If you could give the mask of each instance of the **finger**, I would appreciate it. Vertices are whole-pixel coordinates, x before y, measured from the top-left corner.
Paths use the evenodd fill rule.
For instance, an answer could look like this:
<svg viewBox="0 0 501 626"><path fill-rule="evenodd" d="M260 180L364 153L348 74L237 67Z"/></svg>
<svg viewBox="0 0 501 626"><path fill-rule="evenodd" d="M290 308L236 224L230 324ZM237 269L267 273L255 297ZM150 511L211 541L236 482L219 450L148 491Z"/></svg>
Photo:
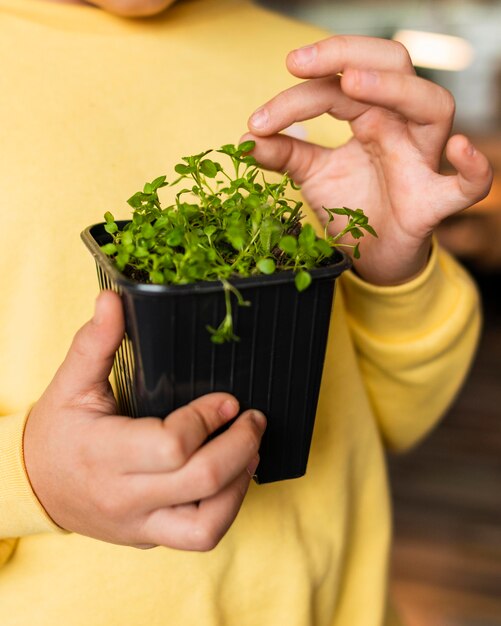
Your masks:
<svg viewBox="0 0 501 626"><path fill-rule="evenodd" d="M97 6L108 12L124 17L145 17L157 14L169 7L176 0L149 0L147 3L142 0L139 2L123 2L123 0L89 0L90 4Z"/></svg>
<svg viewBox="0 0 501 626"><path fill-rule="evenodd" d="M204 444L208 437L236 416L239 410L238 401L230 394L219 392L203 396L174 411L164 420L153 418L130 419L124 418L120 421L110 420L108 432L102 434L99 440L103 441L102 456L125 474L158 473L172 472L184 466L193 454ZM113 441L113 446L109 445L109 440Z"/></svg>
<svg viewBox="0 0 501 626"><path fill-rule="evenodd" d="M337 119L351 121L369 109L370 105L358 102L349 97L342 91L339 77L333 77L310 80L292 87L280 93L257 110L249 119L248 126L251 131L259 135L265 136L279 132L294 123L315 118L325 113L329 113Z"/></svg>
<svg viewBox="0 0 501 626"><path fill-rule="evenodd" d="M380 113L393 120L397 114L405 122L409 122L409 131L418 148L426 153L437 154L437 147L441 151L450 130L454 115L455 103L450 92L431 82L412 75L407 75L391 72L347 70L339 83L338 79L318 79L297 85L279 94L255 112L248 121L249 129L259 136L267 136L281 131L294 123L314 118L326 112L335 117L352 122L355 133L375 134L384 138L388 135L387 128L366 118L364 114L375 105Z"/></svg>
<svg viewBox="0 0 501 626"><path fill-rule="evenodd" d="M188 551L208 551L214 549L226 533L237 516L249 486L252 469L244 471L229 485L218 494L202 502L198 506L194 504L156 510L149 515L141 530L140 542L146 544L155 544ZM257 467L257 458L253 467Z"/></svg>
<svg viewBox="0 0 501 626"><path fill-rule="evenodd" d="M154 509L202 500L219 493L247 468L257 454L266 425L266 419L260 412L251 410L242 414L226 431L207 443L194 454L179 471L160 475L144 475L130 478L130 496L140 499Z"/></svg>
<svg viewBox="0 0 501 626"><path fill-rule="evenodd" d="M455 104L452 94L441 86L416 76L392 72L347 70L341 80L341 86L344 92L352 98L370 105L376 105L401 116L411 123L409 127L420 149L433 145L432 150L436 150L436 143L441 141L441 149L449 133L454 116Z"/></svg>
<svg viewBox="0 0 501 626"><path fill-rule="evenodd" d="M311 176L313 172L321 171L324 163L328 162L330 150L325 148L287 135L277 134L270 137L257 137L251 134L247 134L241 140L254 140L256 144L252 154L263 168L274 171L287 172L297 184L301 184Z"/></svg>
<svg viewBox="0 0 501 626"><path fill-rule="evenodd" d="M409 54L405 47L397 42L378 38L362 36L349 36L337 35L293 51L287 57L286 63L288 69L293 75L303 78L309 78L331 76L344 71L348 68L386 70L411 74L415 73Z"/></svg>
<svg viewBox="0 0 501 626"><path fill-rule="evenodd" d="M447 216L458 212L485 198L490 190L493 178L493 170L487 158L472 145L468 138L462 135L454 135L448 142L446 148L446 155L450 163L456 168L457 172L455 176L442 177L443 190L441 195L447 199L442 208L442 219Z"/></svg>
<svg viewBox="0 0 501 626"><path fill-rule="evenodd" d="M112 367L115 353L123 338L124 332L124 322L122 305L119 295L110 291L104 291L97 297L94 317L80 329L75 336L66 358L56 374L53 383L61 394L60 398L70 400L84 395L90 390L103 383L107 383Z"/></svg>

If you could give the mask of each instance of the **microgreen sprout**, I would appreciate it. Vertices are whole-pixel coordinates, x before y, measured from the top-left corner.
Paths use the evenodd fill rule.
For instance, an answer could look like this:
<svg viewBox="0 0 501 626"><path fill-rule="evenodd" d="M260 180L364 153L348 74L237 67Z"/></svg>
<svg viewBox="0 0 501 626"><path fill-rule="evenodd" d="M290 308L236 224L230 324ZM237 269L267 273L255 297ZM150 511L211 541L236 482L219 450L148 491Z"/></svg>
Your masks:
<svg viewBox="0 0 501 626"><path fill-rule="evenodd" d="M287 197L289 188L298 189L287 173L277 182L267 182L251 152L255 142L248 141L238 145L227 144L217 150L233 167L230 173L217 161L207 157L213 150L185 157L175 166L176 178L170 185L163 175L146 184L127 201L133 210L131 221L120 231L111 212L105 214L105 228L113 240L102 246L103 252L112 258L118 270L137 281L156 284L185 284L200 281L221 281L224 290L226 314L218 328L208 327L213 342L220 343L239 339L234 333L231 296L235 297L239 306L249 305L230 280L260 274L270 275L278 271L291 270L295 275L295 285L299 292L305 290L311 283L310 269L327 264L336 246L351 246L355 258L359 258L359 244L341 243L341 238L348 233L355 239L362 237L365 231L376 236L362 209L325 208L328 218L323 239L318 237L310 224L302 224L301 202ZM173 204L163 207L159 199L158 190L169 185L180 187ZM332 237L326 230L336 214L348 217L344 230Z"/></svg>

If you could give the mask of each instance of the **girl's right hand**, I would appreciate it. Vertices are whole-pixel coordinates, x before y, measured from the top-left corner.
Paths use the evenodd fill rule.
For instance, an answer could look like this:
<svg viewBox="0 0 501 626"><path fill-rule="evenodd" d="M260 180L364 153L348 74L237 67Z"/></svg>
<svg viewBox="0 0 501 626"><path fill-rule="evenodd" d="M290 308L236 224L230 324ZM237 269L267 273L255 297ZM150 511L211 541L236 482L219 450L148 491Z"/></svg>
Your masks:
<svg viewBox="0 0 501 626"><path fill-rule="evenodd" d="M95 316L78 331L66 358L48 388L33 408L27 422L24 440L25 463L33 489L49 516L62 528L108 542L139 547L166 546L179 549L205 551L215 547L235 519L259 460L258 451L267 420L259 411L249 410L240 415L226 431L205 444L209 436L238 415L239 405L234 397L225 393L213 393L199 398L171 413L167 419L149 418L135 419L119 415L108 379L116 350L124 335L123 311L119 297L114 292L103 292L97 299Z"/></svg>

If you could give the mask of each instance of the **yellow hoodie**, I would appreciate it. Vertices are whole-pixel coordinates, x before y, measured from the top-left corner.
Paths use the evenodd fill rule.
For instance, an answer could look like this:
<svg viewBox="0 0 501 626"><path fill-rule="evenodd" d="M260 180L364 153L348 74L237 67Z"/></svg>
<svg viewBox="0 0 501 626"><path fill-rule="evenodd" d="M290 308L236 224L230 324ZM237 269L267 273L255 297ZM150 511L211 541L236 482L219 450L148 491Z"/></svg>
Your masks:
<svg viewBox="0 0 501 626"><path fill-rule="evenodd" d="M449 406L468 368L479 331L478 298L469 277L445 252L435 249L424 273L407 285L390 288L371 287L349 272L342 277L336 297L310 460L305 478L260 486L252 484L239 516L219 546L210 553L186 553L164 548L143 551L108 544L59 530L46 515L30 487L23 465L22 434L26 411L44 389L63 358L74 332L91 314L97 286L92 259L78 238L81 230L110 210L120 219L130 216L124 200L149 179L171 171L179 156L238 140L253 109L293 82L283 66L287 51L323 37L324 33L257 8L245 0L189 0L152 19L124 20L90 7L53 4L37 0L0 0L0 103L1 189L0 424L0 625L9 626L380 626L385 623L388 555L391 528L384 445L403 450L424 435ZM307 125L308 138L333 145L347 138L347 127L328 118Z"/></svg>

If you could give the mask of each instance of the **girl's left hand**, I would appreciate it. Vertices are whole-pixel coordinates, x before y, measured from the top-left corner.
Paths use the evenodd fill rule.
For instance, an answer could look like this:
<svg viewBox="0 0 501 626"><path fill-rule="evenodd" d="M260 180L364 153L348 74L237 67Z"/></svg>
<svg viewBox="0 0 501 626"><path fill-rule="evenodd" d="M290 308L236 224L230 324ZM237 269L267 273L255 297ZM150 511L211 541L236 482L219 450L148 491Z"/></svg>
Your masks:
<svg viewBox="0 0 501 626"><path fill-rule="evenodd" d="M492 171L487 159L462 135L450 136L455 107L454 99L447 90L416 75L406 49L399 43L377 38L354 36L335 36L290 53L287 58L287 67L293 75L307 80L279 94L257 110L249 120L251 134L244 137L257 141L253 154L266 169L289 172L294 181L302 186L303 196L323 223L327 219L322 206L330 208L344 206L363 209L379 238L366 235L361 243L361 259L356 262L357 273L367 281L382 285L400 284L418 275L427 263L433 231L443 219L460 211L486 196L492 181ZM345 145L334 149L305 142L279 133L294 123L317 117L324 113L350 123L353 136ZM456 171L455 175L444 176L438 172L443 150ZM338 217L330 227L332 234L342 229L342 218Z"/></svg>

